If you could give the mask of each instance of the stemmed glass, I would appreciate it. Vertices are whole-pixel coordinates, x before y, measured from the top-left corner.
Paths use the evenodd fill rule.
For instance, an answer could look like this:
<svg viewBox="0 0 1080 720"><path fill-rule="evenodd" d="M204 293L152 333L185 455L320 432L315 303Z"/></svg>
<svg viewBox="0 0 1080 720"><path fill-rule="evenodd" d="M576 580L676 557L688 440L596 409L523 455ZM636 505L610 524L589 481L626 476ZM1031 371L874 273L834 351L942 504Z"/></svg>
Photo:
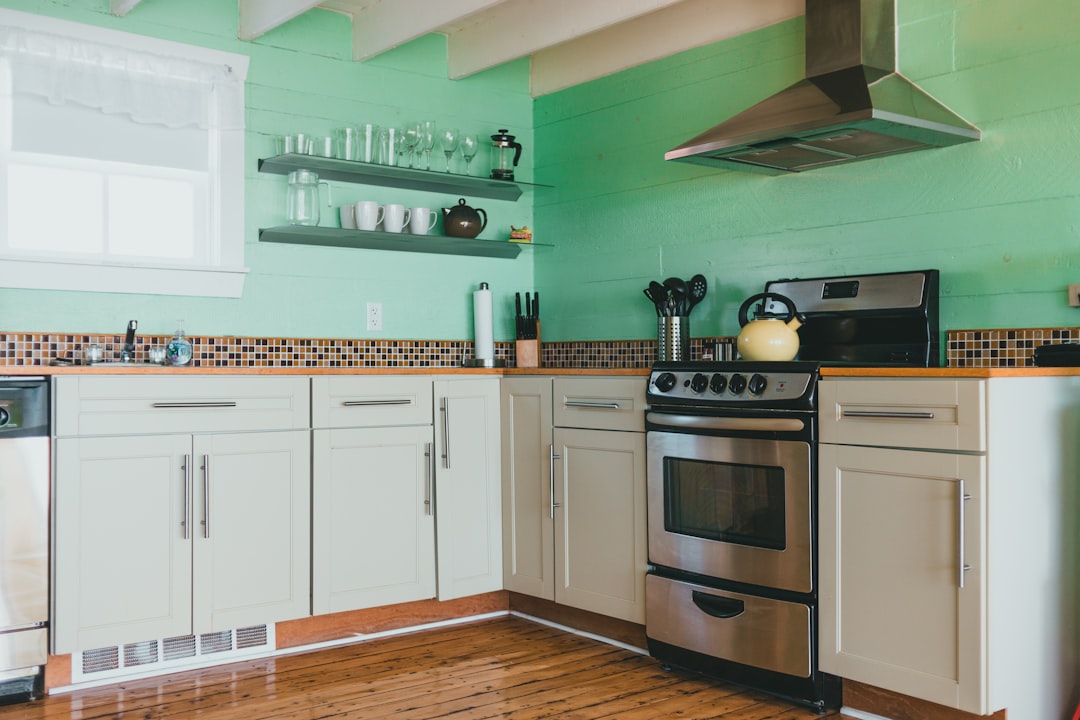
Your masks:
<svg viewBox="0 0 1080 720"><path fill-rule="evenodd" d="M460 141L460 147L463 158L466 163L466 168L465 175L470 175L470 165L471 161L476 154L479 148L479 142L476 134L469 134L462 137Z"/></svg>
<svg viewBox="0 0 1080 720"><path fill-rule="evenodd" d="M421 141L420 145L423 149L425 154L425 169L431 170L430 154L434 146L437 134L436 125L435 121L430 120L426 120L421 122Z"/></svg>
<svg viewBox="0 0 1080 720"><path fill-rule="evenodd" d="M459 133L457 129L443 129L439 134L443 151L446 158L446 167L445 172L449 173L451 159L458 146L459 138Z"/></svg>
<svg viewBox="0 0 1080 720"><path fill-rule="evenodd" d="M414 158L417 154L417 147L422 141L422 127L420 122L410 122L403 127L403 142L407 153L409 157L409 167L414 168Z"/></svg>

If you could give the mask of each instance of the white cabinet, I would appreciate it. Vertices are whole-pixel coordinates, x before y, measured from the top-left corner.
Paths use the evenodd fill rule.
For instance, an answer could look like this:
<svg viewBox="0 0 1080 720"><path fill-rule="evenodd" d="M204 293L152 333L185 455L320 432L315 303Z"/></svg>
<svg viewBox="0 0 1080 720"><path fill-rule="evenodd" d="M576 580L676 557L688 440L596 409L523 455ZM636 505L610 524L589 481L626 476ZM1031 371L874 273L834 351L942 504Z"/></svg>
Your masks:
<svg viewBox="0 0 1080 720"><path fill-rule="evenodd" d="M502 545L499 378L467 379L436 378L434 392L437 410L435 424L436 543L438 560L438 599L445 600L502 589Z"/></svg>
<svg viewBox="0 0 1080 720"><path fill-rule="evenodd" d="M821 428L820 467L820 566L821 614L820 663L823 671L976 714L988 714L1007 707L1009 719L1040 720L1066 716L1074 700L1069 680L1080 672L1075 648L1078 623L1075 512L1062 510L1075 505L1078 462L1074 452L1076 426L1062 421L1080 413L1080 377L968 379L825 379L820 385Z"/></svg>
<svg viewBox="0 0 1080 720"><path fill-rule="evenodd" d="M158 638L226 630L309 615L310 445L306 427L308 398L307 378L227 378L184 378L64 377L55 379L56 440L54 452L53 653L63 653ZM204 426L223 431L202 433ZM254 424L256 432L241 432Z"/></svg>
<svg viewBox="0 0 1080 720"><path fill-rule="evenodd" d="M313 610L315 615L432 598L436 596L435 545L435 522L433 496L432 383L429 376L387 376L371 377L319 376L312 379L313 407Z"/></svg>
<svg viewBox="0 0 1080 720"><path fill-rule="evenodd" d="M646 569L644 380L637 378L519 378L505 379L503 392L504 432L504 541L506 588L597 613L639 623L644 623L644 586Z"/></svg>

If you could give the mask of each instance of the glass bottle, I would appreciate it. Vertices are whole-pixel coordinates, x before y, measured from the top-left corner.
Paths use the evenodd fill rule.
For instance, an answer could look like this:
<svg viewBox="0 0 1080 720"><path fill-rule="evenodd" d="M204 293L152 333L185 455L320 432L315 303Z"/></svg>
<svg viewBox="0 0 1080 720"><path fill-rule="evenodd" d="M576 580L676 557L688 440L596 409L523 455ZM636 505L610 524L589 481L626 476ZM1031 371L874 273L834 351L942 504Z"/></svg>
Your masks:
<svg viewBox="0 0 1080 720"><path fill-rule="evenodd" d="M178 328L172 339L168 344L166 350L166 358L169 365L178 366L187 365L191 363L193 356L193 350L191 342L187 338L183 329L183 321L178 319Z"/></svg>

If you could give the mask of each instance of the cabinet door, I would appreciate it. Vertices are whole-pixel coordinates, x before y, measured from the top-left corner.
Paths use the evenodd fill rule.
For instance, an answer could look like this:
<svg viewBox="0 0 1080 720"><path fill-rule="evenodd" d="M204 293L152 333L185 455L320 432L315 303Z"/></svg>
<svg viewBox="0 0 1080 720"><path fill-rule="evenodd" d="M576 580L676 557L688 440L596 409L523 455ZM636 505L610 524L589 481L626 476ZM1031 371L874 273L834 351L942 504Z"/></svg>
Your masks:
<svg viewBox="0 0 1080 720"><path fill-rule="evenodd" d="M554 601L554 585L553 522L555 509L552 504L554 479L552 461L552 379L548 377L513 377L502 380L502 485L503 507L503 562L504 584L506 589Z"/></svg>
<svg viewBox="0 0 1080 720"><path fill-rule="evenodd" d="M985 711L985 535L985 466L981 456L846 446L822 445L820 449L821 569L821 668L837 675L982 715Z"/></svg>
<svg viewBox="0 0 1080 720"><path fill-rule="evenodd" d="M194 442L196 469L193 495L195 512L193 628L196 633L220 631L310 615L310 443L308 431L197 435Z"/></svg>
<svg viewBox="0 0 1080 720"><path fill-rule="evenodd" d="M190 435L60 439L55 442L54 555L52 634L55 655L155 638L186 635L191 633L191 542L184 518L190 517L184 465L192 459Z"/></svg>
<svg viewBox="0 0 1080 720"><path fill-rule="evenodd" d="M562 506L555 509L555 602L638 623L645 621L646 524L645 433L637 433L555 428L554 435L556 453L562 460L557 464L556 501Z"/></svg>
<svg viewBox="0 0 1080 720"><path fill-rule="evenodd" d="M313 612L319 614L378 606L435 597L435 527L432 498L432 427L428 425L412 427L314 430L313 547Z"/></svg>
<svg viewBox="0 0 1080 720"><path fill-rule="evenodd" d="M438 599L445 600L502 589L502 545L500 456L499 379L491 378L476 380L447 380L434 383L437 411L435 436L436 450L436 517L438 584Z"/></svg>

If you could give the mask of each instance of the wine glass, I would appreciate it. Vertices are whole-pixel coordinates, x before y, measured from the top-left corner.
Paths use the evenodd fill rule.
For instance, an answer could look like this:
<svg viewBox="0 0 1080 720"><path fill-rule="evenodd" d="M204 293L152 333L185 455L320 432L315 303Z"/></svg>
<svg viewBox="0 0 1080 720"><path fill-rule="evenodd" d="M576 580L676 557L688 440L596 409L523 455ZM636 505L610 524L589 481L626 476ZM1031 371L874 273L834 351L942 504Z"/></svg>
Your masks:
<svg viewBox="0 0 1080 720"><path fill-rule="evenodd" d="M434 146L437 135L436 122L431 120L426 120L421 122L421 141L420 145L423 149L425 154L425 169L431 170L430 154Z"/></svg>
<svg viewBox="0 0 1080 720"><path fill-rule="evenodd" d="M405 125L402 130L403 140L408 157L409 168L414 167L414 158L417 154L417 148L422 141L422 125L418 122L410 122Z"/></svg>
<svg viewBox="0 0 1080 720"><path fill-rule="evenodd" d="M445 172L449 173L451 158L457 149L459 140L459 131L456 129L443 129L439 134L443 151L446 158L446 168Z"/></svg>
<svg viewBox="0 0 1080 720"><path fill-rule="evenodd" d="M465 175L470 175L470 165L471 161L476 154L479 148L479 142L478 137L474 134L469 134L462 137L460 141L460 147L462 156L466 163L466 168Z"/></svg>

